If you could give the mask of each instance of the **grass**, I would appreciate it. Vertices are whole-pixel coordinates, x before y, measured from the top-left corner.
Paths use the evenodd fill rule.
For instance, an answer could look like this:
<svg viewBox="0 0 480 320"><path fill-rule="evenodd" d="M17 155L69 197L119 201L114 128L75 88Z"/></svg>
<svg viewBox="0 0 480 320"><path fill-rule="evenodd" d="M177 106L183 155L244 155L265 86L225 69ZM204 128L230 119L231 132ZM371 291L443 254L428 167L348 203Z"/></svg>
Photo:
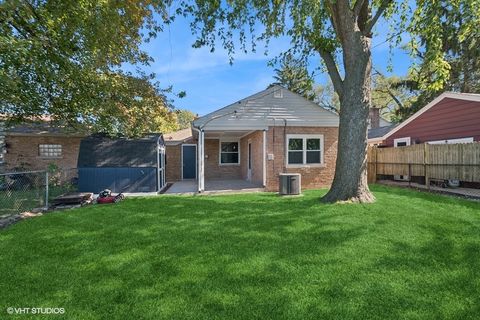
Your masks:
<svg viewBox="0 0 480 320"><path fill-rule="evenodd" d="M51 317L57 319L385 319L478 319L480 312L480 203L395 188L374 186L377 203L369 205L321 205L317 198L326 191L308 191L303 197L283 198L270 194L189 197L183 196L165 196L158 198L129 199L118 205L96 206L56 213L22 222L0 232L0 319L39 317L26 315L6 316L6 307L64 307L65 314Z"/></svg>

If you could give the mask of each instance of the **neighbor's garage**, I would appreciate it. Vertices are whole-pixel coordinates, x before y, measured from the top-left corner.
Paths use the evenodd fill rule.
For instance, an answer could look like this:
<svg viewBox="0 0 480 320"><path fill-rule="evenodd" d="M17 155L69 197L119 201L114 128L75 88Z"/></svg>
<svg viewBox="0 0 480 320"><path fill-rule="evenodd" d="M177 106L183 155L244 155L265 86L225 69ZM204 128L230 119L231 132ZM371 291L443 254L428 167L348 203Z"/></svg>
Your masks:
<svg viewBox="0 0 480 320"><path fill-rule="evenodd" d="M113 192L157 192L163 189L165 185L165 147L162 135L156 134L137 139L119 138L111 138L100 135L92 135L81 140L78 161L78 172L79 176L78 187L80 192L92 192L97 193L105 189L109 189Z"/></svg>

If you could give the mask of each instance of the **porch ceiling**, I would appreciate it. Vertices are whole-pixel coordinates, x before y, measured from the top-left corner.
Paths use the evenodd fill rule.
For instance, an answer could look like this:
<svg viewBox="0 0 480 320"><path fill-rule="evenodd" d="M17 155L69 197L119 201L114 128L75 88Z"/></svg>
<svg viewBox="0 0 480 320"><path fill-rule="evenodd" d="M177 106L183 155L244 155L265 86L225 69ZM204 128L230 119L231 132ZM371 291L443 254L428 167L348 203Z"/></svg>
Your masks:
<svg viewBox="0 0 480 320"><path fill-rule="evenodd" d="M239 131L235 130L229 131L213 131L205 130L205 139L220 139L237 138L237 139L247 135L254 131L251 130L247 130Z"/></svg>

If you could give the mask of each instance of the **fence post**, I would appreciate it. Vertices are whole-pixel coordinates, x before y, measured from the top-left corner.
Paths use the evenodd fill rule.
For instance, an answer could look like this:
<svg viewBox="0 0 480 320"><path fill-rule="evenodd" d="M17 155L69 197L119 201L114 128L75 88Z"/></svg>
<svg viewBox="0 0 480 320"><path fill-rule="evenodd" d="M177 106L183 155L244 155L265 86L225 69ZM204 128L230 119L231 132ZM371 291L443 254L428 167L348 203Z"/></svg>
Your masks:
<svg viewBox="0 0 480 320"><path fill-rule="evenodd" d="M408 178L409 186L411 186L411 176L412 178L411 173L412 175L411 167L411 163L409 163L408 166Z"/></svg>
<svg viewBox="0 0 480 320"><path fill-rule="evenodd" d="M428 189L430 189L430 184L429 167L429 163L428 154L429 156L428 143L426 142L424 142L424 168L425 182Z"/></svg>
<svg viewBox="0 0 480 320"><path fill-rule="evenodd" d="M48 210L48 206L49 190L49 175L47 170L45 173L45 210Z"/></svg>

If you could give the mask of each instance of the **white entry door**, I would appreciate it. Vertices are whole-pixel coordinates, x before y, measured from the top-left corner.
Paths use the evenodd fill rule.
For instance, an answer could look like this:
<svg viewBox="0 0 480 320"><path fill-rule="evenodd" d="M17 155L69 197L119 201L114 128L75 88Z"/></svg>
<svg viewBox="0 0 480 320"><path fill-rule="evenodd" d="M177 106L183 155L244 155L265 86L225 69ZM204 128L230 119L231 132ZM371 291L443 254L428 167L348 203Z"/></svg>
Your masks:
<svg viewBox="0 0 480 320"><path fill-rule="evenodd" d="M410 146L411 142L411 138L409 137L404 137L406 138L402 138L394 139L394 147ZM394 180L405 181L409 181L410 177L407 175L394 175Z"/></svg>

